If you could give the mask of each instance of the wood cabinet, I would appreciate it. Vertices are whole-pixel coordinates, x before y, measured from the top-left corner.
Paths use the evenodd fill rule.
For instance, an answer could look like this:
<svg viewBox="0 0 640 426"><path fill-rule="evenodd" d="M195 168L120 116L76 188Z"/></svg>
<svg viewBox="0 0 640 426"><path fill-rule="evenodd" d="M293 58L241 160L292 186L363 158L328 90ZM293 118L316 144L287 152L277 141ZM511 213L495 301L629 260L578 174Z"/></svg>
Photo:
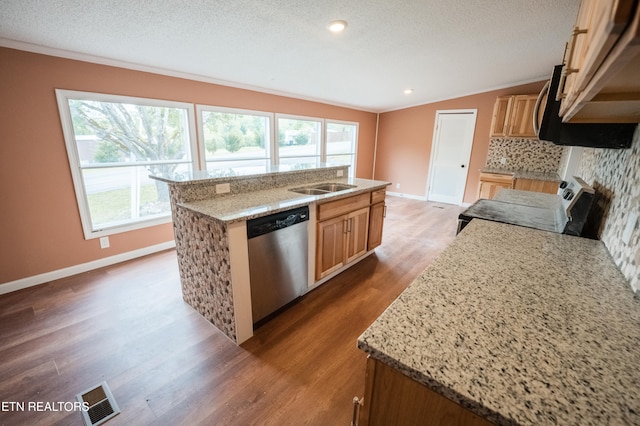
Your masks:
<svg viewBox="0 0 640 426"><path fill-rule="evenodd" d="M508 174L488 173L480 173L479 191L478 198L493 199L500 190L504 188L513 188L514 184L514 177Z"/></svg>
<svg viewBox="0 0 640 426"><path fill-rule="evenodd" d="M318 221L317 225L315 279L319 280L366 253L368 249L368 238L370 203L370 192L318 205Z"/></svg>
<svg viewBox="0 0 640 426"><path fill-rule="evenodd" d="M411 379L388 365L369 357L367 361L365 384L364 404L360 412L358 425L363 426L410 425L433 426L444 424L454 426L489 426L493 424L458 404L444 397L425 386Z"/></svg>
<svg viewBox="0 0 640 426"><path fill-rule="evenodd" d="M385 214L386 212L385 199L386 193L384 188L380 190L371 193L371 202L369 222L368 250L371 250L381 245L382 239L382 234Z"/></svg>
<svg viewBox="0 0 640 426"><path fill-rule="evenodd" d="M538 192L545 193L553 194L557 194L559 182L555 181L547 181L534 179L530 179L516 178L514 184L514 189L519 190Z"/></svg>
<svg viewBox="0 0 640 426"><path fill-rule="evenodd" d="M640 8L635 0L582 0L574 29L565 50L563 77L559 87L557 97L562 98L560 112L564 122L640 123L640 43Z"/></svg>
<svg viewBox="0 0 640 426"><path fill-rule="evenodd" d="M507 124L509 120L509 115L511 107L512 97L510 96L497 97L494 107L491 125L490 137L494 137L507 136L508 127Z"/></svg>
<svg viewBox="0 0 640 426"><path fill-rule="evenodd" d="M360 257L381 244L384 219L386 210L385 205L386 190L383 188L378 190L319 204L317 210L316 258L315 271L315 279L320 280Z"/></svg>
<svg viewBox="0 0 640 426"><path fill-rule="evenodd" d="M490 137L512 137L537 138L533 126L533 113L537 98L537 95L519 95L498 97L494 105L494 109L492 119Z"/></svg>

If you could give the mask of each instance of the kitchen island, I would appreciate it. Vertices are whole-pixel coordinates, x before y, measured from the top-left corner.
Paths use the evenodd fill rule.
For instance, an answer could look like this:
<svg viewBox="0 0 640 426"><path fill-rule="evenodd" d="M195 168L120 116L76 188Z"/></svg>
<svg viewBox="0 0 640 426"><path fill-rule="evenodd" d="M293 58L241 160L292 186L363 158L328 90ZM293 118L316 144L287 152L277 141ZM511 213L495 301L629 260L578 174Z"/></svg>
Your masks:
<svg viewBox="0 0 640 426"><path fill-rule="evenodd" d="M449 404L447 415L457 417L460 424L539 425L639 425L640 419L640 305L628 283L616 267L602 242L475 219L438 258L420 275L358 339L358 347L369 354L362 424L401 424L398 419L410 419L413 414L420 415L420 424L426 424L437 406ZM386 368L395 375L382 383L376 376ZM407 385L413 386L410 397L399 397ZM436 395L422 399L418 395Z"/></svg>
<svg viewBox="0 0 640 426"><path fill-rule="evenodd" d="M199 313L237 344L244 342L253 335L253 325L246 221L299 207L315 205L356 196L366 197L367 214L369 207L369 192L383 191L389 182L347 177L349 166L324 164L302 165L293 166L271 166L263 172L256 173L252 170L231 170L208 172L194 172L172 176L151 176L168 183L183 299ZM319 195L308 195L290 191L295 188L319 182L343 183L352 186L348 189ZM313 266L315 259L316 208L309 208L309 264ZM309 268L307 288L320 284L314 280L313 268Z"/></svg>

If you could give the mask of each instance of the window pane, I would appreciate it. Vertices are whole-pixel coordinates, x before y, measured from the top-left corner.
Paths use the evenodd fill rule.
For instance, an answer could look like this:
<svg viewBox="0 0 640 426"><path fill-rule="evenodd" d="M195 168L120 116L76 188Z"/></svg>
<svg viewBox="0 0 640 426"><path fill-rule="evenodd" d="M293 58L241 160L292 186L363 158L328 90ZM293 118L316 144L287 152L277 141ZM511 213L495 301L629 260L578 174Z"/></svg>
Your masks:
<svg viewBox="0 0 640 426"><path fill-rule="evenodd" d="M223 175L228 176L233 176L234 174L230 173L232 169L236 170L238 174L246 175L247 174L256 174L267 173L268 160L265 159L261 160L247 160L225 161L216 161L207 163L207 172L224 171L228 171Z"/></svg>
<svg viewBox="0 0 640 426"><path fill-rule="evenodd" d="M313 156L315 157L301 157L281 158L279 165L296 165L307 166L311 165L318 166L320 165L321 161L320 157ZM295 167L290 168L295 170ZM305 168L304 166L300 169Z"/></svg>
<svg viewBox="0 0 640 426"><path fill-rule="evenodd" d="M268 158L269 134L269 119L265 116L208 111L202 111L202 117L204 142L207 161L221 161L242 158Z"/></svg>
<svg viewBox="0 0 640 426"><path fill-rule="evenodd" d="M327 146L326 151L327 155L342 154L354 154L356 149L357 126L351 124L327 123Z"/></svg>
<svg viewBox="0 0 640 426"><path fill-rule="evenodd" d="M190 160L188 121L187 110L182 108L151 106L127 103L107 102L88 100L68 99L69 107L81 166L103 163L143 162L165 160Z"/></svg>
<svg viewBox="0 0 640 426"><path fill-rule="evenodd" d="M327 156L327 163L329 163L333 165L339 164L343 164L352 166L352 163L354 159L354 155L334 155L332 156Z"/></svg>
<svg viewBox="0 0 640 426"><path fill-rule="evenodd" d="M170 215L170 208L167 184L148 178L149 171L146 167L138 166L136 167L123 167L83 169L82 173L93 229L97 230L137 220Z"/></svg>
<svg viewBox="0 0 640 426"><path fill-rule="evenodd" d="M278 137L279 157L306 156L320 156L321 121L307 120L283 118L278 118Z"/></svg>

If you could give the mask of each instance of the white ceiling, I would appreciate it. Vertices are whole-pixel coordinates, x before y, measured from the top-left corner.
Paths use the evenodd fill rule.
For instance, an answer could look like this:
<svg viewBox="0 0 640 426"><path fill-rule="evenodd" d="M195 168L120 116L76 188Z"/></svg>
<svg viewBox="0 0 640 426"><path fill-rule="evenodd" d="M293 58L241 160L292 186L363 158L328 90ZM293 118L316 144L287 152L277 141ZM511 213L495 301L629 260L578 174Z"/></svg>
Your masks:
<svg viewBox="0 0 640 426"><path fill-rule="evenodd" d="M319 101L377 112L392 110L544 79L549 76L553 65L561 62L565 41L569 36L580 0L224 0L0 0L0 45L162 73ZM342 34L330 34L325 27L334 19L348 20L348 26ZM407 87L415 90L410 96L402 93Z"/></svg>

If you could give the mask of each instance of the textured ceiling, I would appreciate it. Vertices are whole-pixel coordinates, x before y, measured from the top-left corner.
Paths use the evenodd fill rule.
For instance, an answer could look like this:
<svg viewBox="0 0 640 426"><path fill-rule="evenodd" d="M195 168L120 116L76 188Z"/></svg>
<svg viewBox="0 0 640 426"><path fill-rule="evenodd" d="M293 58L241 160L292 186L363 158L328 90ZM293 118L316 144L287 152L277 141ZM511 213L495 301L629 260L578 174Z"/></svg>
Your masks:
<svg viewBox="0 0 640 426"><path fill-rule="evenodd" d="M561 62L564 47L577 13L579 0L329 0L316 2L307 0L109 0L0 0L0 45L10 47L153 71L374 111L386 111L543 79L549 77L553 65ZM325 27L334 19L348 20L348 26L342 34L330 34ZM415 89L411 96L403 93L405 88Z"/></svg>

